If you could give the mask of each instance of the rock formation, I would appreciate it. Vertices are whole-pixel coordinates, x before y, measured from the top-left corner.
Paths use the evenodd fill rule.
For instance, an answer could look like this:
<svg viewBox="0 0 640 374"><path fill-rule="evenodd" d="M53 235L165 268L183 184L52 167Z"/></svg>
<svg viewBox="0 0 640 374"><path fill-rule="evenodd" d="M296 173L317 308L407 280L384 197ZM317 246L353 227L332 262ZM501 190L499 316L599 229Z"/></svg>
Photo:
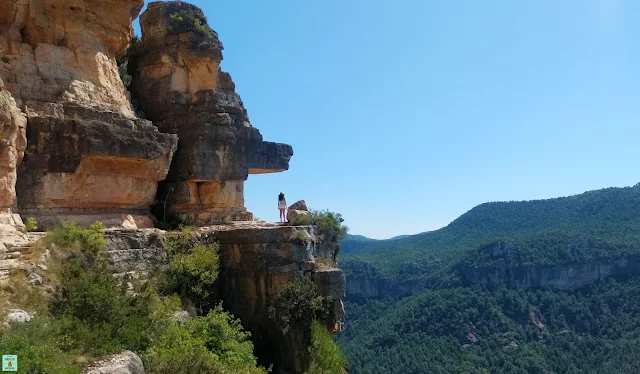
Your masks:
<svg viewBox="0 0 640 374"><path fill-rule="evenodd" d="M333 263L340 248L338 243L328 243L311 223L304 201L294 207L298 227L255 222L244 206L243 187L248 175L287 171L293 151L289 145L263 141L261 133L252 126L230 75L220 70L223 48L215 32L210 29L200 8L181 2L152 2L141 18L143 39L129 47L133 31L131 24L142 8L143 0L2 0L0 9L0 215L0 280L16 270L34 268L41 265L25 264L22 248L42 235L24 234L14 228L22 225L16 210L24 217L37 217L39 229L48 229L70 219L83 226L98 221L111 228L107 232L109 262L118 278L145 276L166 260L164 231L151 229L150 208L159 203L168 214L180 214L198 225L197 238L204 243L219 242L221 250L219 295L227 309L237 316L252 334L260 361L282 373L303 373L309 364L310 330L283 335L268 317L267 308L278 300L282 287L291 280L307 276L317 284L319 292L332 300L332 315L326 326L338 332L346 281L341 270L327 265ZM143 370L136 359L132 370L118 355L87 371L94 373ZM126 54L129 58L135 109L119 76L116 59ZM29 280L40 284L43 280L32 270ZM315 262L324 257L323 266Z"/></svg>
<svg viewBox="0 0 640 374"><path fill-rule="evenodd" d="M26 118L22 112L17 108L16 103L12 96L5 90L3 81L0 77L0 184L0 214L10 214L16 203L15 185L17 177L17 167L24 156L24 152L26 149Z"/></svg>
<svg viewBox="0 0 640 374"><path fill-rule="evenodd" d="M0 122L4 122L7 156L3 158L0 205L6 208L15 205L14 190L14 172L25 148L24 124L26 117L27 143L26 155L17 173L17 205L22 215L37 217L41 227L48 227L67 219L88 223L98 220L113 225L149 226L148 212L155 199L157 183L165 178L177 143L176 135L162 134L148 121L135 117L127 92L119 76L115 58L125 52L133 33L132 22L142 8L143 0L5 0L0 5L0 77L15 103L0 92Z"/></svg>
<svg viewBox="0 0 640 374"><path fill-rule="evenodd" d="M179 2L151 2L141 17L142 41L133 47L129 64L132 77L132 92L146 115L164 132L179 134L179 146L166 181L161 184L157 200L166 201L167 212L182 214L195 223L201 225L237 220L252 220L252 214L247 212L244 206L243 185L249 174L271 173L287 170L293 151L291 146L263 141L260 132L250 124L247 112L230 76L220 69L223 47L215 32L210 29L201 10L190 4Z"/></svg>
<svg viewBox="0 0 640 374"><path fill-rule="evenodd" d="M245 222L235 222L226 224L200 228L195 234L197 240L206 244L217 242L220 246L221 267L218 283L218 294L225 308L241 320L245 328L251 332L256 354L263 365L275 364L276 372L291 373L301 373L306 370L310 360L308 348L311 340L310 331L297 331L282 335L273 321L269 319L268 308L278 300L281 290L288 281L307 276L315 282L321 295L332 298L332 313L326 325L337 333L340 329L339 321L344 313L342 300L345 294L345 277L341 269L319 265L318 259L326 260L335 258L334 246L324 242L321 234L312 226L283 226L271 223ZM159 230L118 230L108 230L106 234L109 263L118 277L139 278L151 273L166 260L164 232Z"/></svg>
<svg viewBox="0 0 640 374"><path fill-rule="evenodd" d="M99 359L89 367L83 370L83 374L145 374L143 363L139 356L130 351L121 352L123 353L107 356Z"/></svg>

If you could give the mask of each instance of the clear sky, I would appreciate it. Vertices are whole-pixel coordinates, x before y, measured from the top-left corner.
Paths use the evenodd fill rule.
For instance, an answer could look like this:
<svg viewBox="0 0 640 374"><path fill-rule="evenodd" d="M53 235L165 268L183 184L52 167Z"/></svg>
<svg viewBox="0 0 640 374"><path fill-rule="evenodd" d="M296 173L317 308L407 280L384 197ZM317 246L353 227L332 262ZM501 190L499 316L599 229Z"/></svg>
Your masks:
<svg viewBox="0 0 640 374"><path fill-rule="evenodd" d="M570 195L597 188L633 185L640 181L640 0L540 0L536 1L458 0L327 0L321 1L193 0L205 13L225 46L222 68L231 73L254 126L259 128L266 140L290 143L296 152L286 173L250 176L245 186L245 205L261 219L278 220L277 194L284 191L289 203L303 198L310 207L341 212L352 233L381 238L438 229L478 204L489 201L526 200Z"/></svg>

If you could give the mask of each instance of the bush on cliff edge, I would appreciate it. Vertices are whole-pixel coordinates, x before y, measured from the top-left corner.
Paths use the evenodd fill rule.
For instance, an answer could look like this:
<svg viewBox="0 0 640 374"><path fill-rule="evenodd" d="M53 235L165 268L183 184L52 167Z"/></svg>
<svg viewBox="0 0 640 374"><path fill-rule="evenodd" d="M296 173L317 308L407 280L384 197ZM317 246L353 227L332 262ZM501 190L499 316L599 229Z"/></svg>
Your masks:
<svg viewBox="0 0 640 374"><path fill-rule="evenodd" d="M283 288L277 302L269 308L269 316L278 326L284 335L288 332L291 326L299 326L305 329L310 329L313 320L325 321L328 317L331 303L329 298L318 295L317 286L309 278L301 278L287 283Z"/></svg>

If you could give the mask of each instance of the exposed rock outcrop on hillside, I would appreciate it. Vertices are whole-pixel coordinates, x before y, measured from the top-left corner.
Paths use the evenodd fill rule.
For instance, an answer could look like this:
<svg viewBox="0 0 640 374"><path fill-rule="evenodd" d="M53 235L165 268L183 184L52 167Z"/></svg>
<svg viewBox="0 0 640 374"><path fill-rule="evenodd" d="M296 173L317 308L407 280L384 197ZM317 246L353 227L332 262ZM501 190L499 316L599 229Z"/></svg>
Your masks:
<svg viewBox="0 0 640 374"><path fill-rule="evenodd" d="M126 51L133 32L131 23L142 7L143 0L87 0L82 2L63 0L5 0L0 6L0 78L15 101L17 109L5 109L13 103L0 98L2 112L10 114L11 121L3 120L18 130L12 153L18 152L16 157L8 157L4 194L0 195L0 207L14 205L12 173L24 150L24 117L27 122L27 145L26 156L18 171L17 184L17 204L22 214L37 217L42 227L52 226L65 219L73 219L85 224L98 220L118 226L128 220L132 225L149 226L148 212L155 199L157 183L165 178L177 143L176 135L162 134L148 121L136 118L132 110L128 94L119 76L115 58Z"/></svg>
<svg viewBox="0 0 640 374"><path fill-rule="evenodd" d="M526 289L540 287L547 287L565 290L576 289L590 284L600 279L615 276L627 276L640 274L640 255L629 255L624 257L614 258L604 258L549 266L531 265L512 265L506 264L488 267L459 267L459 271L464 281L473 284L481 284L492 287L503 286Z"/></svg>
<svg viewBox="0 0 640 374"><path fill-rule="evenodd" d="M252 127L242 101L229 74L222 71L220 67L223 46L215 32L210 29L201 10L190 4L179 2L151 2L141 17L142 40L132 48L130 67L132 78L132 91L146 115L164 132L175 133L180 137L178 150L166 181L162 183L159 193L159 200L166 200L169 213L182 213L199 225L203 225L236 220L252 220L252 215L245 210L243 192L244 182L250 174L272 173L287 170L293 151L290 145L264 142L258 129Z"/></svg>

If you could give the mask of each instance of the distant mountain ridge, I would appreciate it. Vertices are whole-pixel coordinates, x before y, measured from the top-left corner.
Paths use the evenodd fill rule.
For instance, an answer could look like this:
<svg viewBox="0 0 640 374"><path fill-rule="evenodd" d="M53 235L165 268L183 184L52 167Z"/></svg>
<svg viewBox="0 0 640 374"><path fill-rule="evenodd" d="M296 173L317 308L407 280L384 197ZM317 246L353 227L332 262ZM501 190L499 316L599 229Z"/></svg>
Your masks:
<svg viewBox="0 0 640 374"><path fill-rule="evenodd" d="M632 187L602 189L571 196L551 199L516 202L495 202L482 204L473 208L442 229L392 240L363 241L341 255L341 266L350 278L382 278L395 282L422 280L451 278L456 266L467 265L473 268L498 265L503 257L490 255L486 249L501 239L515 249L508 252L511 264L547 266L599 258L613 258L628 254L640 253L640 183Z"/></svg>
<svg viewBox="0 0 640 374"><path fill-rule="evenodd" d="M375 239L360 235L347 234L341 242L342 249L341 252L342 254L349 253L353 254L358 253L369 244L376 242L385 241L390 241L394 240L403 239L412 236L410 235L401 235L397 236L387 239Z"/></svg>

